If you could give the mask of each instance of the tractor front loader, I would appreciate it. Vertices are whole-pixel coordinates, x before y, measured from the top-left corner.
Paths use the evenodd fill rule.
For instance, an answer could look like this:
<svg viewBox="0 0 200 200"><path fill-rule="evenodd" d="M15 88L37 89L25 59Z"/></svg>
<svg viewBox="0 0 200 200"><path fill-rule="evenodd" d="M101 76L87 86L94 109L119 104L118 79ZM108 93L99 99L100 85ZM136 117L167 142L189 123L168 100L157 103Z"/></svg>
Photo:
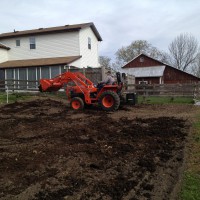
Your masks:
<svg viewBox="0 0 200 200"><path fill-rule="evenodd" d="M40 79L40 83L39 90L42 92L48 92L57 91L65 85L66 87L66 94L72 108L76 110L80 110L87 106L93 105L94 104L98 104L103 110L108 111L113 111L118 109L120 105L120 101L123 99L128 102L134 101L134 97L133 93L126 94L124 99L122 96L123 82L119 79L122 79L120 73L117 73L117 83L113 85L104 85L103 88L99 89L88 79L80 72L66 72L59 75L52 79Z"/></svg>

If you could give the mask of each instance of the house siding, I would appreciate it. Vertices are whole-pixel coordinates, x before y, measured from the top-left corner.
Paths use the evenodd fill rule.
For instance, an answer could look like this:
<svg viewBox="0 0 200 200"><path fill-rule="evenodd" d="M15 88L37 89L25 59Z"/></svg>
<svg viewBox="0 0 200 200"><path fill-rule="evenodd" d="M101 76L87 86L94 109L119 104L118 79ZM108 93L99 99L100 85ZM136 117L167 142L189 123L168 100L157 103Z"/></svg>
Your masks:
<svg viewBox="0 0 200 200"><path fill-rule="evenodd" d="M80 55L84 55L85 56L81 58L81 67L99 67L98 56L98 41L94 33L90 27L83 29L81 29L79 33L80 43ZM88 49L88 37L92 38L91 39L91 49Z"/></svg>
<svg viewBox="0 0 200 200"><path fill-rule="evenodd" d="M82 58L79 59L69 64L71 66L80 67L78 68L83 68L83 66L81 64L81 59L84 59Z"/></svg>
<svg viewBox="0 0 200 200"><path fill-rule="evenodd" d="M16 38L2 39L0 42L11 48L8 53L8 60L17 60L32 59L41 58L60 57L69 56L80 55L79 40L79 32L77 31L75 32L61 33L32 36L33 37L35 37L36 41L36 49L30 49L29 37L30 38L31 36L27 36ZM16 39L20 39L20 47L16 47Z"/></svg>
<svg viewBox="0 0 200 200"><path fill-rule="evenodd" d="M3 62L7 61L8 59L8 50L4 49L0 49L0 63Z"/></svg>

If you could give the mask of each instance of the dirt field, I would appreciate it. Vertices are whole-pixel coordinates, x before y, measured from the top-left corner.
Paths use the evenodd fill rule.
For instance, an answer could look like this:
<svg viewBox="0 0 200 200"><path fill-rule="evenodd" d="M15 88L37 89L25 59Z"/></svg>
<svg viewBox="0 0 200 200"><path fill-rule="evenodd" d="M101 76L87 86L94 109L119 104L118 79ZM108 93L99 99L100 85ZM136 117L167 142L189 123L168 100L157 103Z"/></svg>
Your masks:
<svg viewBox="0 0 200 200"><path fill-rule="evenodd" d="M108 113L95 108L77 112L70 110L63 102L47 99L35 99L37 100L27 102L10 104L0 108L0 199L3 200L51 199L84 200L119 200L174 199L177 192L176 187L184 159L184 147L189 130L192 117L197 108L191 105L138 105L134 107L121 107L119 111Z"/></svg>

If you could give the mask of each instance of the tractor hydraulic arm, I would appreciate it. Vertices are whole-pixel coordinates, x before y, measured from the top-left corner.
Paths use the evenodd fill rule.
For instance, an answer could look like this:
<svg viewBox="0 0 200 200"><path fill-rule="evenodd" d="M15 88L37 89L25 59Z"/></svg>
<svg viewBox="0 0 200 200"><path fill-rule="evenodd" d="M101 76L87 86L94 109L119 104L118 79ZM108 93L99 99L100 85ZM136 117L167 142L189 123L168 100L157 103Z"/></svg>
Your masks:
<svg viewBox="0 0 200 200"><path fill-rule="evenodd" d="M39 90L42 92L46 92L57 91L62 88L64 84L66 84L70 82L74 82L75 83L77 87L79 87L83 89L90 88L94 88L94 87L93 83L82 74L79 72L66 72L59 75L52 79L40 79L40 83Z"/></svg>

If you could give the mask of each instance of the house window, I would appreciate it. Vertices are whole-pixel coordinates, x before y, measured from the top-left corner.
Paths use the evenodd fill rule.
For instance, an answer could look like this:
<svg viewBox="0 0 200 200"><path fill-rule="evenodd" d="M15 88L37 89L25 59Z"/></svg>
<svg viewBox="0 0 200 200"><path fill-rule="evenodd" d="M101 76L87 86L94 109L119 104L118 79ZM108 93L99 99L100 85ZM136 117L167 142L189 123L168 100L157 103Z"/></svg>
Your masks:
<svg viewBox="0 0 200 200"><path fill-rule="evenodd" d="M51 69L51 78L53 78L59 75L60 74L60 70L59 66L52 66Z"/></svg>
<svg viewBox="0 0 200 200"><path fill-rule="evenodd" d="M36 67L29 67L28 70L28 81L36 81ZM31 88L36 88L36 82L28 82L28 87Z"/></svg>
<svg viewBox="0 0 200 200"><path fill-rule="evenodd" d="M39 81L41 78L41 67L37 67L36 69L37 73L36 71L36 77L38 78L35 78Z"/></svg>
<svg viewBox="0 0 200 200"><path fill-rule="evenodd" d="M29 37L30 45L30 49L36 49L36 44L35 37L31 37L30 39Z"/></svg>
<svg viewBox="0 0 200 200"><path fill-rule="evenodd" d="M6 79L14 79L14 70L12 69L6 69Z"/></svg>
<svg viewBox="0 0 200 200"><path fill-rule="evenodd" d="M4 69L0 69L0 78L1 82L3 80L5 80L5 70Z"/></svg>
<svg viewBox="0 0 200 200"><path fill-rule="evenodd" d="M50 77L50 71L49 67L45 66L43 67L41 67L41 78L45 78L49 79Z"/></svg>
<svg viewBox="0 0 200 200"><path fill-rule="evenodd" d="M61 73L62 73L66 72L66 68L63 66L61 66Z"/></svg>
<svg viewBox="0 0 200 200"><path fill-rule="evenodd" d="M14 69L6 69L6 78L8 81L7 80L7 85L9 88L12 87L13 81L12 81L14 78Z"/></svg>
<svg viewBox="0 0 200 200"><path fill-rule="evenodd" d="M15 88L19 88L19 80L18 82L19 78L19 68L15 68L14 71L14 75L15 83L14 81L15 85Z"/></svg>
<svg viewBox="0 0 200 200"><path fill-rule="evenodd" d="M19 47L20 45L20 40L18 38L16 41L16 47Z"/></svg>
<svg viewBox="0 0 200 200"><path fill-rule="evenodd" d="M144 57L140 57L140 62L144 62Z"/></svg>
<svg viewBox="0 0 200 200"><path fill-rule="evenodd" d="M91 49L91 39L92 38L88 37L88 49Z"/></svg>
<svg viewBox="0 0 200 200"><path fill-rule="evenodd" d="M14 74L14 76L15 74L14 79L17 80L19 79L18 74L19 69L17 68L13 69L15 70Z"/></svg>
<svg viewBox="0 0 200 200"><path fill-rule="evenodd" d="M19 68L19 87L24 89L27 88L27 68Z"/></svg>

